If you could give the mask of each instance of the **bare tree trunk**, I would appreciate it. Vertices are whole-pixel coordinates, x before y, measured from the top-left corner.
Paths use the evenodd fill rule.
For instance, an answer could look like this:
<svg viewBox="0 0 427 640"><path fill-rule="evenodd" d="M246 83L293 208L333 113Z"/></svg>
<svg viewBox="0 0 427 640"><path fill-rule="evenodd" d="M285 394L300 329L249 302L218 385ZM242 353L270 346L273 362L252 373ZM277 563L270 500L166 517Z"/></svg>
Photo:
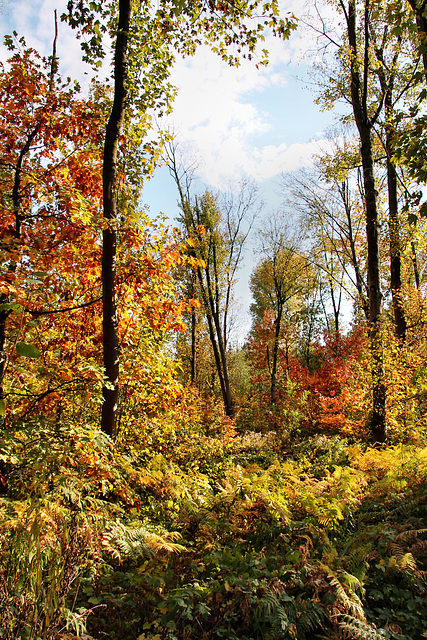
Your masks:
<svg viewBox="0 0 427 640"><path fill-rule="evenodd" d="M276 401L277 377L277 367L279 347L280 337L281 324L283 312L283 306L279 302L277 316L275 320L275 331L273 347L272 363L271 367L270 380L270 401L273 406Z"/></svg>
<svg viewBox="0 0 427 640"><path fill-rule="evenodd" d="M387 439L386 412L386 389L384 371L381 329L380 323L382 295L380 285L377 196L374 175L374 166L372 148L372 129L375 119L369 119L367 105L369 63L369 0L364 1L364 16L363 83L360 76L359 67L356 22L356 11L355 0L348 0L348 13L342 0L339 0L346 16L348 40L351 54L351 96L353 111L360 138L363 175L368 259L369 315L370 346L372 362L372 402L371 435L374 443L384 443Z"/></svg>
<svg viewBox="0 0 427 640"><path fill-rule="evenodd" d="M205 270L207 281L207 287L205 285L200 267L197 272L206 316L208 323L210 339L214 353L214 357L222 395L225 413L229 417L234 417L235 412L228 369L226 350L224 342L218 309L215 303L208 273L208 269Z"/></svg>
<svg viewBox="0 0 427 640"><path fill-rule="evenodd" d="M119 382L119 350L116 293L116 257L117 235L116 227L117 213L117 154L119 137L124 118L126 97L126 64L129 26L133 0L119 0L119 16L115 50L114 75L114 99L111 113L106 129L104 148L103 175L103 196L104 218L109 222L103 233L102 273L103 299L103 352L105 373L108 384L103 389L104 402L102 406L101 429L114 440L117 434L117 409Z"/></svg>

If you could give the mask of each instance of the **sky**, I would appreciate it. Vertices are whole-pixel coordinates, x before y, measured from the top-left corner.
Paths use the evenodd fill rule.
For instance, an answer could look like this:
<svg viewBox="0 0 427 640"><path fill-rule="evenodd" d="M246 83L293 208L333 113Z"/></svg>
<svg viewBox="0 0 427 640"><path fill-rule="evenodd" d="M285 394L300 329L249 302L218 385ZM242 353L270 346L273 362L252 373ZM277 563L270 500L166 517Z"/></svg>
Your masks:
<svg viewBox="0 0 427 640"><path fill-rule="evenodd" d="M206 47L200 47L194 57L177 60L170 79L178 90L173 112L166 124L173 129L181 147L197 159L200 189L224 190L247 178L256 184L264 204L262 217L258 225L281 206L280 175L311 166L316 154L320 153L328 132L334 122L334 114L322 111L315 103L315 95L309 73L312 62L310 55L316 45L316 36L310 29L299 28L287 43L270 36L262 46L269 50L269 65L258 70L253 61L243 61L239 68L229 67ZM54 26L54 8L61 14L66 8L67 0L3 0L0 18L1 35L10 34L14 30L39 52L47 55L51 54ZM166 168L159 168L150 182L144 186L143 200L154 216L163 213L172 221L178 212L176 187ZM74 33L65 23L60 23L57 50L62 74L77 79L87 87L91 71L81 60L81 50ZM248 279L256 259L252 245L247 250L236 293L245 316L241 333L248 329L248 310L250 302ZM283 12L302 16L306 10L303 0L281 0ZM8 52L0 45L0 59L5 60Z"/></svg>

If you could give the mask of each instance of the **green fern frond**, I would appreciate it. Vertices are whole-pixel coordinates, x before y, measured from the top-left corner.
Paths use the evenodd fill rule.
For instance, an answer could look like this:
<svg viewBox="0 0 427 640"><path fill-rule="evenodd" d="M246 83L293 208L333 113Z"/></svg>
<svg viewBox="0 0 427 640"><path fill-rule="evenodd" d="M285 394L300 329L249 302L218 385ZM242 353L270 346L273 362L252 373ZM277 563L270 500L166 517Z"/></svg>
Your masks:
<svg viewBox="0 0 427 640"><path fill-rule="evenodd" d="M296 623L298 633L297 637L310 637L306 635L325 628L325 621L326 615L324 610L320 605L310 600L307 604L308 606L303 611L299 611Z"/></svg>
<svg viewBox="0 0 427 640"><path fill-rule="evenodd" d="M339 576L343 578L346 585L350 588L351 592L355 593L359 592L363 595L364 590L361 581L354 575L342 569L341 568Z"/></svg>
<svg viewBox="0 0 427 640"><path fill-rule="evenodd" d="M258 601L258 606L265 610L265 611L268 616L272 615L272 613L277 611L278 609L282 609L281 605L279 604L278 600L274 594L270 590L261 596Z"/></svg>
<svg viewBox="0 0 427 640"><path fill-rule="evenodd" d="M347 614L345 614L339 617L338 623L339 627L345 634L347 638L351 638L353 640L384 640L386 636L382 630L378 630L365 621Z"/></svg>
<svg viewBox="0 0 427 640"><path fill-rule="evenodd" d="M372 548L361 546L357 546L353 549L347 549L340 555L344 560L349 573L356 578L362 583L369 567L369 563L376 553ZM360 544L358 540L356 544Z"/></svg>
<svg viewBox="0 0 427 640"><path fill-rule="evenodd" d="M355 576L351 576L346 572L341 571L338 573L333 572L330 567L321 563L321 567L326 573L329 579L331 585L334 589L338 601L344 609L354 617L361 620L365 620L365 617L362 603L357 593L353 590L354 586L361 590L361 583ZM341 574L344 578L344 585L340 580Z"/></svg>
<svg viewBox="0 0 427 640"><path fill-rule="evenodd" d="M125 558L136 559L142 556L152 555L161 551L165 551L175 553L186 550L184 546L173 541L182 537L176 532L172 532L161 535L148 531L144 526L128 528L121 523L116 523L110 530L104 533L102 541L103 547L113 557L119 560Z"/></svg>

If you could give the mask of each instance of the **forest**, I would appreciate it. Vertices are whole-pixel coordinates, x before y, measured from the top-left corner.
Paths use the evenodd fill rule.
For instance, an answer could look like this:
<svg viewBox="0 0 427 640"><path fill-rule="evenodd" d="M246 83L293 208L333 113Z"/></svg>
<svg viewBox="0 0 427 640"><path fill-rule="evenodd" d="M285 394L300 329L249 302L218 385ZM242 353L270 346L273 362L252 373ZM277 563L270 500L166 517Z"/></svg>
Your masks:
<svg viewBox="0 0 427 640"><path fill-rule="evenodd" d="M277 0L69 0L66 13L53 19L51 55L44 57L15 32L3 36L9 55L0 70L0 586L0 638L30 640L421 640L427 637L427 205L424 194L427 177L427 0L335 0L315 6L319 54L316 68L318 109L338 109L336 134L311 168L282 175L283 211L265 214L255 185L246 179L229 192L198 189L197 172L170 131L156 129L156 120L173 109L174 89L169 79L174 60L207 45L228 65L267 64L266 33L284 42L301 26L301 16L287 13ZM146 212L143 187L158 166L167 166L175 186L180 215L173 225ZM87 93L73 79L61 77L57 52L58 28L64 22L71 27L94 74ZM240 316L235 293L249 239L257 249L249 283L252 297L249 334L235 338ZM322 17L325 6L334 17L334 31ZM112 70L108 81L97 73L106 63Z"/></svg>

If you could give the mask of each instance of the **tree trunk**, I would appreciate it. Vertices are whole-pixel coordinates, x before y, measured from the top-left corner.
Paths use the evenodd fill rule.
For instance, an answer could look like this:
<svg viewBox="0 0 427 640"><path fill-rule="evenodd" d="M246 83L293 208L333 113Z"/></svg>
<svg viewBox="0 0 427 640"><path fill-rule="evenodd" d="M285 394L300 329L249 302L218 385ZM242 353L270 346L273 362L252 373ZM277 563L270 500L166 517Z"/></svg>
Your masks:
<svg viewBox="0 0 427 640"><path fill-rule="evenodd" d="M411 241L411 259L413 267L415 284L417 291L419 291L421 282L419 269L417 257L416 249L414 241Z"/></svg>
<svg viewBox="0 0 427 640"><path fill-rule="evenodd" d="M196 337L197 327L197 322L196 311L194 307L192 307L191 312L191 342L190 377L190 383L192 386L196 385L197 377L197 341ZM194 298L196 294L195 277L195 273L193 269L191 272L191 297Z"/></svg>
<svg viewBox="0 0 427 640"><path fill-rule="evenodd" d="M393 108L393 94L395 75L395 70L400 50L400 46L396 49L392 63L387 66L384 60L382 47L376 46L376 55L380 64L377 72L384 97L385 125L385 141L387 176L389 216L390 275L390 281L392 296L395 325L395 333L400 344L405 343L407 326L403 303L401 271L401 255L398 213L397 176L392 160L395 138L395 130L392 122Z"/></svg>
<svg viewBox="0 0 427 640"><path fill-rule="evenodd" d="M343 202L347 220L349 233L349 238L351 257L351 262L355 273L356 283L356 287L358 292L360 304L362 308L366 321L369 321L369 305L366 293L366 287L360 271L358 258L357 257L355 240L353 232L353 228L350 205L348 195L348 185L343 181L340 191Z"/></svg>
<svg viewBox="0 0 427 640"><path fill-rule="evenodd" d="M103 351L105 375L108 383L103 389L104 401L102 407L101 430L115 440L117 433L117 409L119 382L119 354L118 325L116 299L116 256L117 234L116 228L117 212L117 170L116 163L119 137L124 117L126 96L126 64L129 26L133 0L119 0L119 16L115 50L114 73L114 99L111 113L106 129L103 166L103 213L108 225L103 234L102 273L103 301Z"/></svg>
<svg viewBox="0 0 427 640"><path fill-rule="evenodd" d="M395 324L395 332L400 344L405 343L407 326L403 303L401 269L401 257L398 212L397 183L397 178L395 168L391 161L392 145L392 135L390 131L386 133L387 139L386 143L387 153L387 168L388 190L389 216L390 252L390 278Z"/></svg>
<svg viewBox="0 0 427 640"><path fill-rule="evenodd" d="M270 399L271 405L274 405L276 401L277 377L277 366L279 347L280 337L281 323L283 311L283 307L279 302L277 316L275 322L275 331L273 347L272 363L270 377Z"/></svg>
<svg viewBox="0 0 427 640"><path fill-rule="evenodd" d="M207 281L207 287L205 287L201 271L199 268L198 272L200 288L202 293L203 302L205 307L209 330L210 338L214 353L215 362L222 394L225 412L228 417L234 417L235 413L228 368L225 343L223 338L219 314L216 307L209 276L208 270L205 270Z"/></svg>
<svg viewBox="0 0 427 640"><path fill-rule="evenodd" d="M365 0L364 23L364 31L365 37L363 54L364 58L363 87L362 85L358 65L358 54L356 32L356 11L355 0L349 0L347 18L348 39L351 52L351 96L353 111L360 138L363 175L368 259L369 315L370 346L372 362L372 402L371 435L374 443L385 443L387 438L386 417L386 390L384 372L381 329L380 325L381 307L382 296L380 286L377 197L374 175L374 167L371 135L373 123L368 116L367 104L369 45L369 0Z"/></svg>

